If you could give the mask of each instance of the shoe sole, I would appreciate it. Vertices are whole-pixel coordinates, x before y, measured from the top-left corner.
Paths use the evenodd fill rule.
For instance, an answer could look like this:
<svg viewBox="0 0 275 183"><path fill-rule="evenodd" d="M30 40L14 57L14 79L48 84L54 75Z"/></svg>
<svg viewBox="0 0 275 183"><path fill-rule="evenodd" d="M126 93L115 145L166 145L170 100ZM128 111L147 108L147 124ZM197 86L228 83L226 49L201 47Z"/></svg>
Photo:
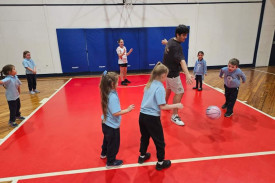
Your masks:
<svg viewBox="0 0 275 183"><path fill-rule="evenodd" d="M106 166L107 169L111 169L121 167L123 164L119 165L113 166Z"/></svg>
<svg viewBox="0 0 275 183"><path fill-rule="evenodd" d="M160 171L161 170L166 169L170 167L171 167L171 163L169 166L161 168L157 168L156 166L156 170Z"/></svg>
<svg viewBox="0 0 275 183"><path fill-rule="evenodd" d="M179 126L184 126L186 124L182 123L184 124L179 124L175 122L171 119L172 122Z"/></svg>
<svg viewBox="0 0 275 183"><path fill-rule="evenodd" d="M223 116L226 117L230 117L234 114L233 113L229 116Z"/></svg>

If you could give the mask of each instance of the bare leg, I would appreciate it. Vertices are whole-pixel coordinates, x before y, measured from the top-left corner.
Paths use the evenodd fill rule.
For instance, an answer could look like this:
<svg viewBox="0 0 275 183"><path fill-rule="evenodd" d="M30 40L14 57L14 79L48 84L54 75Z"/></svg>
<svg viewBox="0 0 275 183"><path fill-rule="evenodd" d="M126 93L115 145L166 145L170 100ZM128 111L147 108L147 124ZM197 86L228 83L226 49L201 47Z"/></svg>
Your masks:
<svg viewBox="0 0 275 183"><path fill-rule="evenodd" d="M175 94L174 98L173 99L173 104L180 103L183 96L183 93L179 93L181 94ZM178 114L178 108L174 108L173 110L173 114Z"/></svg>
<svg viewBox="0 0 275 183"><path fill-rule="evenodd" d="M171 93L171 89L166 89L166 99L165 97L166 102L167 104Z"/></svg>
<svg viewBox="0 0 275 183"><path fill-rule="evenodd" d="M121 82L124 81L123 74L124 76L124 71L123 67L120 67L120 76Z"/></svg>
<svg viewBox="0 0 275 183"><path fill-rule="evenodd" d="M127 79L127 67L125 67L124 70L124 79Z"/></svg>

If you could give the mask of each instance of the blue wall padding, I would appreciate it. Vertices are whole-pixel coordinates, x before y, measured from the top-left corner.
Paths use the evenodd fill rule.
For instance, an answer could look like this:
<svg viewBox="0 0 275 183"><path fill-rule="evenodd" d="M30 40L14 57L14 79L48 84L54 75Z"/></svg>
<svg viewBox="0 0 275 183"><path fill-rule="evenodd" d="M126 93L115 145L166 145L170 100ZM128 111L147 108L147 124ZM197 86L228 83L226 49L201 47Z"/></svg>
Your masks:
<svg viewBox="0 0 275 183"><path fill-rule="evenodd" d="M128 56L128 70L145 70L152 69L158 61L162 61L164 48L160 41L165 38L168 39L175 36L175 27L151 27L149 28L122 28L82 29L57 29L57 33L62 69L64 73L77 72L84 72L88 71L93 72L100 72L105 70L114 71L119 71L118 60L116 49L118 46L117 42L119 38L122 38L128 51L132 48L135 50ZM188 51L189 35L186 40L182 45L184 54L187 62L188 56Z"/></svg>
<svg viewBox="0 0 275 183"><path fill-rule="evenodd" d="M57 29L57 33L59 49L60 56L63 73L78 72L88 72L89 70L87 57L86 48L86 43L85 32L81 29Z"/></svg>

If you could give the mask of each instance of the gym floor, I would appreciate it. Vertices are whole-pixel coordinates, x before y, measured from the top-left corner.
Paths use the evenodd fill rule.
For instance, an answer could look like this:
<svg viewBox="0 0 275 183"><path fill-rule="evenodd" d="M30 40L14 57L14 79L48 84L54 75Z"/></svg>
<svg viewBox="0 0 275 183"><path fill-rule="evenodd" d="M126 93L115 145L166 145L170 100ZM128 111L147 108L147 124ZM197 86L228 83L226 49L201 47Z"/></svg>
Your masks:
<svg viewBox="0 0 275 183"><path fill-rule="evenodd" d="M1 168L0 181L27 182L161 182L264 182L274 182L275 158L274 144L275 128L274 118L275 114L275 67L265 67L261 68L241 68L247 77L247 82L241 85L233 116L229 118L222 117L216 120L211 120L206 117L205 110L209 105L221 106L224 102L223 89L223 79L218 78L219 70L209 70L205 80L205 84L201 92L193 90L191 85L184 85L185 91L182 101L184 107L179 113L186 125L183 127L177 126L170 121L171 111L163 111L161 118L164 130L166 146L166 158L172 160L172 165L169 169L161 171L155 171L156 155L154 145L151 140L148 151L152 153L152 158L141 166L137 163L140 134L138 124L138 116L144 87L150 75L144 74L130 75L129 80L133 82L128 86L118 86L118 92L122 108L126 107L130 104L136 104L136 109L132 112L123 116L121 126L121 145L117 158L124 160L124 165L120 169L106 170L105 165L106 161L99 158L103 136L100 119L101 112L98 86L100 78L95 76L70 77L38 78L38 89L42 92L34 95L28 94L26 80L22 79L21 109L22 115L28 117L15 129L11 129L7 124L9 113L8 107L4 94L4 89L0 89L0 97L4 100L0 100L0 139L0 164ZM226 111L222 110L222 114Z"/></svg>

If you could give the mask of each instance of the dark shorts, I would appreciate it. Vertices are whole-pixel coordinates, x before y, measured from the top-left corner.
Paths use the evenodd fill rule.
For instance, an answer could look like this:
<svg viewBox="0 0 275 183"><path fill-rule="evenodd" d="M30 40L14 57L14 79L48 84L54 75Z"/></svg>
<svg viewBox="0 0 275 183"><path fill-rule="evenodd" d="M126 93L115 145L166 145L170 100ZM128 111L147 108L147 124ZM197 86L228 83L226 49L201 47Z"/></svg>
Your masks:
<svg viewBox="0 0 275 183"><path fill-rule="evenodd" d="M122 64L119 64L120 67L127 67L129 65L126 63Z"/></svg>

